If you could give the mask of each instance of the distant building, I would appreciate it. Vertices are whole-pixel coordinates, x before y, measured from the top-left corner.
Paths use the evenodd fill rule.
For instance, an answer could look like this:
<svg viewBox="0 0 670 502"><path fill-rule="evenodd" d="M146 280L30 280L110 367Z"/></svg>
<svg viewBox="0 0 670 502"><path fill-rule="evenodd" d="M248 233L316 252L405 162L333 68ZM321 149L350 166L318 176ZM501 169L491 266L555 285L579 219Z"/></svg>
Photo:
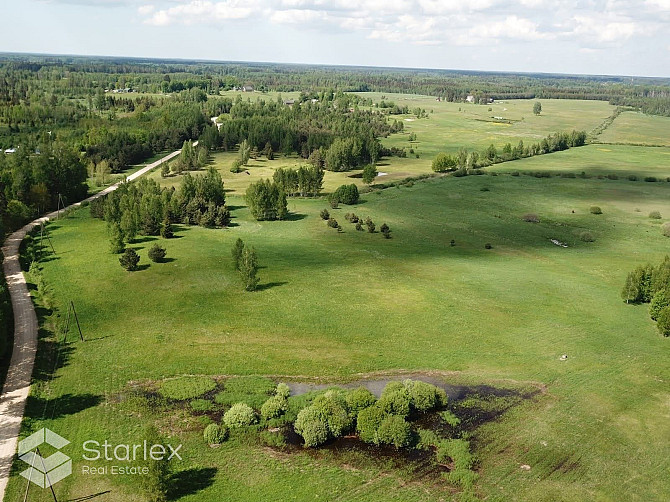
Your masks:
<svg viewBox="0 0 670 502"><path fill-rule="evenodd" d="M7 154L12 154L16 152L16 150L15 148L12 148L4 150L4 153Z"/></svg>
<svg viewBox="0 0 670 502"><path fill-rule="evenodd" d="M244 86L240 89L244 92L254 92L254 90L253 86Z"/></svg>
<svg viewBox="0 0 670 502"><path fill-rule="evenodd" d="M295 104L295 100L291 99L283 101L285 102L283 103L288 106L291 106Z"/></svg>
<svg viewBox="0 0 670 502"><path fill-rule="evenodd" d="M475 101L475 97L473 95L469 95L466 97L466 101L470 103L474 103Z"/></svg>

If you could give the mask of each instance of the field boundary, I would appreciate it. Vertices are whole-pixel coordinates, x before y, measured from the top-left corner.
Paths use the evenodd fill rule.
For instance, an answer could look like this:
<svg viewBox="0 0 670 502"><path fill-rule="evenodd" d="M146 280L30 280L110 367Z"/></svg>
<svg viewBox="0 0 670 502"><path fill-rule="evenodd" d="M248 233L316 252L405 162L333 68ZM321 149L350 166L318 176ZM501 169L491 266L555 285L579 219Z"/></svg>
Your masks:
<svg viewBox="0 0 670 502"><path fill-rule="evenodd" d="M3 268L11 300L14 317L14 337L11 357L0 399L0 501L4 499L5 491L8 483L26 403L29 394L37 346L38 323L37 317L19 260L19 252L20 244L28 233L38 226L51 220L59 218L61 212L81 207L85 203L104 196L113 191L126 181L131 181L149 172L180 154L181 150L176 150L130 175L124 179L85 199L58 211L54 211L34 220L10 235L6 240L2 248L4 257Z"/></svg>

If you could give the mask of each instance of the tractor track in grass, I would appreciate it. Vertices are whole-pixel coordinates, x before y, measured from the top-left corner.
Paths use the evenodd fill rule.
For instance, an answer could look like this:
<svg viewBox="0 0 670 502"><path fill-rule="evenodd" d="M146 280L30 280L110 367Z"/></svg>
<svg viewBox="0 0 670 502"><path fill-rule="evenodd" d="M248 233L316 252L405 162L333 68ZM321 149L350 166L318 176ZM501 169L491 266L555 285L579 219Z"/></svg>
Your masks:
<svg viewBox="0 0 670 502"><path fill-rule="evenodd" d="M3 269L11 299L14 318L14 340L11 358L4 385L0 397L0 502L4 499L12 465L17 447L21 424L29 392L37 347L38 323L36 314L19 261L19 250L21 242L30 231L44 223L60 217L60 211L53 211L35 220L11 234L5 241L2 250L4 258ZM180 149L163 157L128 176L125 180L131 181L151 171L165 162L179 155ZM75 203L61 210L66 211L80 207L83 202L89 202L116 190L124 180L112 185L80 202Z"/></svg>

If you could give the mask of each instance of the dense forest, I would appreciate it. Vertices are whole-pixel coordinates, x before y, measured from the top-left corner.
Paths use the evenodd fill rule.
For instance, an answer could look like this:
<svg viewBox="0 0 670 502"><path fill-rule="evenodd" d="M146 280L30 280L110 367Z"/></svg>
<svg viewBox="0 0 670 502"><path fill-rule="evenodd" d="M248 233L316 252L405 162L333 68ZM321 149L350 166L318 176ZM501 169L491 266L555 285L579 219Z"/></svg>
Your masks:
<svg viewBox="0 0 670 502"><path fill-rule="evenodd" d="M503 98L564 98L605 100L654 114L670 115L670 80L655 78L494 73L435 70L208 62L0 54L0 153L0 179L1 233L20 225L37 214L86 196L88 175L104 181L106 173L120 172L163 151L180 148L186 141L199 139L207 149L237 149L243 142L245 155L298 154L320 169L345 170L360 167L395 152L383 149L378 139L403 129L403 122L389 119L388 115L411 112L387 102L370 111L369 100L347 92L372 91L426 94L452 101L464 101L469 95L481 103ZM289 101L231 99L220 95L220 91L244 88L262 91L301 91L298 99ZM220 127L212 126L211 117L219 117Z"/></svg>

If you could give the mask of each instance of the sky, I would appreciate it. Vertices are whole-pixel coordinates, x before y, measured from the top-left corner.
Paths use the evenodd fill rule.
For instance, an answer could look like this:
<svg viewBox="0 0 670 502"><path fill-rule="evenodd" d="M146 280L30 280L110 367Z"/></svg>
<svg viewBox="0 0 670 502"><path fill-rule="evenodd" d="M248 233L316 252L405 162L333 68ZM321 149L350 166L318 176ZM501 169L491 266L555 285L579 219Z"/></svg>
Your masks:
<svg viewBox="0 0 670 502"><path fill-rule="evenodd" d="M0 0L3 25L0 31L0 52L15 52L246 61L527 72L653 76L670 77L670 0L264 0Z"/></svg>

